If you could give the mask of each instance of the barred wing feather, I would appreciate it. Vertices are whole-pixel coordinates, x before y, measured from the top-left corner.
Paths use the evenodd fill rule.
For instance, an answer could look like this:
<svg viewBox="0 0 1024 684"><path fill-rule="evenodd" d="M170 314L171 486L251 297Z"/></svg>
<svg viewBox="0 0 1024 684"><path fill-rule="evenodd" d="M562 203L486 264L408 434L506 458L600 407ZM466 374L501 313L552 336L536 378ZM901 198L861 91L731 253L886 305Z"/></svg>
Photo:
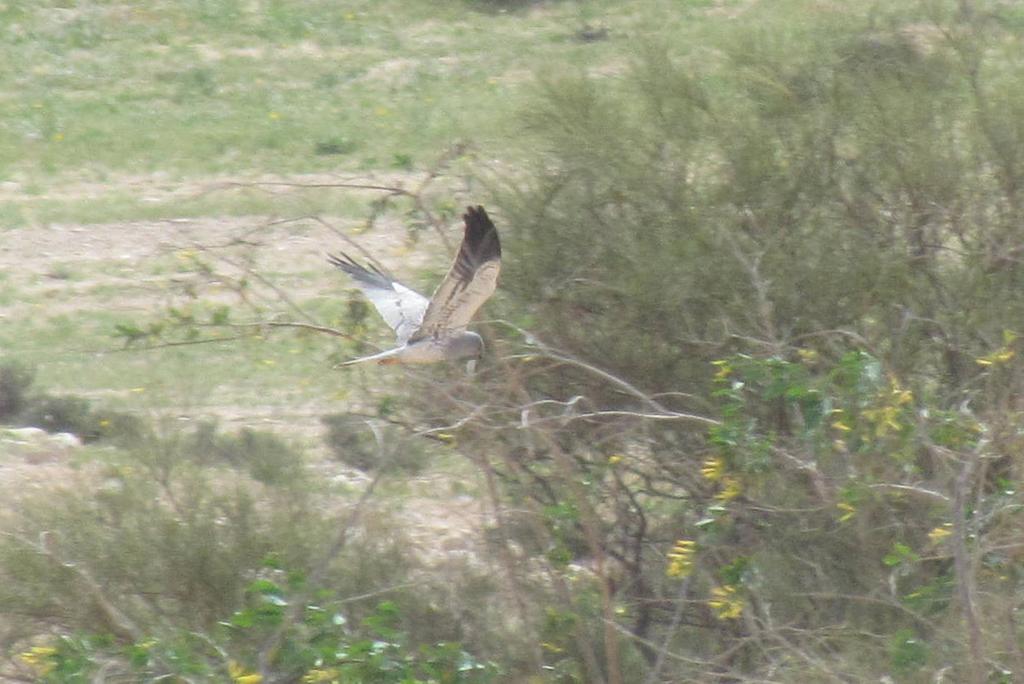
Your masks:
<svg viewBox="0 0 1024 684"><path fill-rule="evenodd" d="M464 215L465 227L464 237L458 253L448 273L433 295L423 317L420 327L408 340L413 341L432 336L439 337L465 328L475 313L496 289L501 260L501 248L496 228L481 205L468 208Z"/></svg>

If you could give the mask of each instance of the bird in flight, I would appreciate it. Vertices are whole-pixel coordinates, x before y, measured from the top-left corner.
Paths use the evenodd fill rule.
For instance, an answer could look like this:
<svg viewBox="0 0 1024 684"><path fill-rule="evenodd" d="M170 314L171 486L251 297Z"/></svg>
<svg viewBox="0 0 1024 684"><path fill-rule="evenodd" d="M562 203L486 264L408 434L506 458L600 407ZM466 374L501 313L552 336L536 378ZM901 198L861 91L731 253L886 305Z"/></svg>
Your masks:
<svg viewBox="0 0 1024 684"><path fill-rule="evenodd" d="M463 217L465 225L464 237L451 268L430 299L405 286L371 265L367 269L343 253L340 257L329 255L328 261L348 274L397 335L397 345L394 349L344 362L343 366L374 360L380 364L424 364L465 359L480 359L485 345L479 335L466 329L470 319L495 290L500 269L501 251L497 230L482 206L468 207Z"/></svg>

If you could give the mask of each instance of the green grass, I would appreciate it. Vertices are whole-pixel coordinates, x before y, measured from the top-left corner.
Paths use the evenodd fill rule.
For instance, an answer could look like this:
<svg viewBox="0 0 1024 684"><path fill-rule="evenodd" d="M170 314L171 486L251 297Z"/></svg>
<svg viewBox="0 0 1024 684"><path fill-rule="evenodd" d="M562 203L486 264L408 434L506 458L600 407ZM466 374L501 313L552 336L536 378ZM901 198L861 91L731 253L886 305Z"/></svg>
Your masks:
<svg viewBox="0 0 1024 684"><path fill-rule="evenodd" d="M0 232L55 224L95 225L98 231L131 231L130 222L203 217L289 217L315 214L362 219L367 215L367 195L324 189L269 193L262 189L223 187L224 180L336 173L342 176L404 172L428 167L454 143L468 143L481 160L508 158L536 73L582 71L607 74L609 85L642 47L654 38L690 49L702 49L695 37L717 24L707 2L549 2L501 12L495 3L462 1L242 2L236 0L146 1L132 4L10 1L0 9ZM313 398L329 406L346 395L345 386L361 376L324 372L339 342L282 331L264 340L117 353L116 324L160 319L163 303L157 291L145 305L145 286L131 281L176 276L180 265L166 259L81 261L83 253L57 254L40 287L13 281L0 283L0 305L9 312L0 331L3 355L38 366L40 386L98 396L116 405L179 406L201 413L228 407L243 411L254 396L260 409L303 406ZM288 286L312 275L337 294L345 286L305 262L280 278ZM609 29L608 40L584 43L574 36L585 24ZM312 308L326 320L338 320L343 303L328 299Z"/></svg>
<svg viewBox="0 0 1024 684"><path fill-rule="evenodd" d="M10 2L0 15L0 178L48 185L51 179L102 179L105 174L146 174L158 171L194 176L259 172L288 173L386 167L400 154L422 163L452 142L466 139L499 148L514 125L515 104L532 71L548 66L564 69L595 67L627 58L652 31L670 36L704 14L704 3L554 2L524 13L491 13L472 10L481 3L375 2L284 2L250 3L212 0L182 3L154 1L124 5ZM585 21L611 28L610 40L586 44L572 38Z"/></svg>
<svg viewBox="0 0 1024 684"><path fill-rule="evenodd" d="M297 189L286 194L271 194L257 187L235 188L223 185L219 179L210 179L207 188L178 196L157 193L152 197L139 196L139 192L113 185L96 197L68 198L57 196L19 198L0 205L0 224L8 229L56 223L65 224L90 224L220 216L301 216L313 214L358 216L365 207L365 201L350 194L322 189Z"/></svg>

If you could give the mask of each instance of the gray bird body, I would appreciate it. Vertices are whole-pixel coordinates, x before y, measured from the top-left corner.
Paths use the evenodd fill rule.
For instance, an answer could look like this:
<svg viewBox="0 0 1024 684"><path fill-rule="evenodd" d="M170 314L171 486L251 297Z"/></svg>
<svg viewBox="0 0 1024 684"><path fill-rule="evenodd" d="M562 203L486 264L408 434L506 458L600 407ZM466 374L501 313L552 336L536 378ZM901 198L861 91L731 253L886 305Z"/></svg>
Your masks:
<svg viewBox="0 0 1024 684"><path fill-rule="evenodd" d="M464 359L476 359L482 357L484 345L480 335L465 329L470 319L495 290L500 269L501 249L496 229L481 206L469 208L464 216L465 232L459 251L447 275L430 300L372 266L365 268L346 255L329 257L329 262L349 274L361 290L396 334L398 347L381 353L358 358L340 365L348 365L369 361L385 364L426 364Z"/></svg>
<svg viewBox="0 0 1024 684"><path fill-rule="evenodd" d="M380 353L359 358L344 362L342 366L371 361L384 365L393 364L428 364L465 359L477 359L482 356L484 348L483 340L478 334L470 331L463 332L443 337L423 338Z"/></svg>

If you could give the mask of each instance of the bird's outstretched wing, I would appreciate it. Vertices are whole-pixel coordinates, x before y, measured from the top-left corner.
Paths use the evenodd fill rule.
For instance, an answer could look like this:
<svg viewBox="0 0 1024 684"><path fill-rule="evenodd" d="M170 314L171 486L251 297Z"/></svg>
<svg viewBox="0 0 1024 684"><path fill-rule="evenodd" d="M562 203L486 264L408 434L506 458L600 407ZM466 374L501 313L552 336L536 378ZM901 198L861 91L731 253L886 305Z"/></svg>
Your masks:
<svg viewBox="0 0 1024 684"><path fill-rule="evenodd" d="M465 328L476 311L495 291L501 263L501 249L497 230L482 206L468 207L463 217L465 224L464 237L457 255L448 273L433 295L418 330L410 337L410 341L433 336L440 336Z"/></svg>
<svg viewBox="0 0 1024 684"><path fill-rule="evenodd" d="M351 257L343 253L339 256L328 255L328 261L351 276L359 288L373 304L386 323L395 331L398 344L404 344L420 327L430 302L427 298L394 280L372 265L368 269L356 263Z"/></svg>

